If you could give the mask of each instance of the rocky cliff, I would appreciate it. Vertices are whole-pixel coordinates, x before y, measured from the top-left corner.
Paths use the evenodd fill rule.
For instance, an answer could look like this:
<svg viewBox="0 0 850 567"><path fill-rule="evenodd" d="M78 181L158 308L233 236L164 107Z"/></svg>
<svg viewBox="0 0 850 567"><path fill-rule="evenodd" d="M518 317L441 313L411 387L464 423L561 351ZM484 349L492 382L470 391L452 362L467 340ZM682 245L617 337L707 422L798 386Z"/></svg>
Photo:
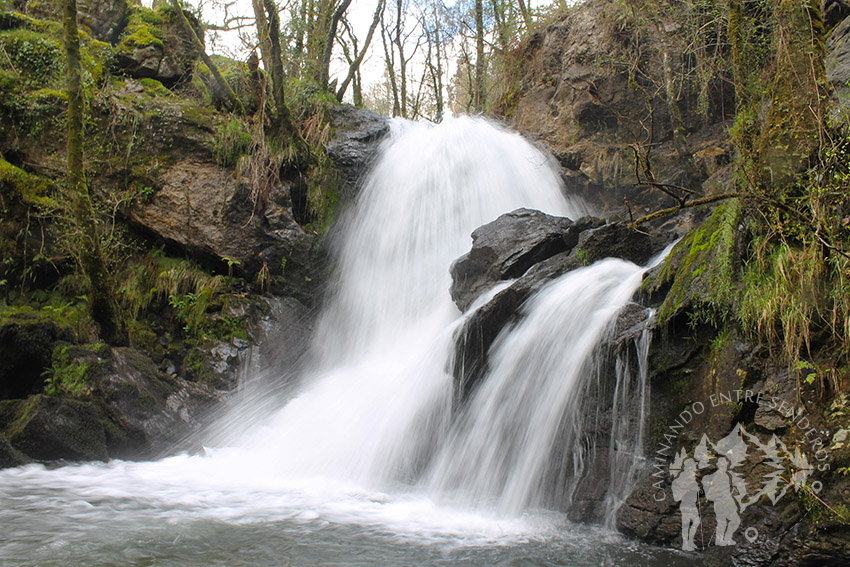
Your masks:
<svg viewBox="0 0 850 567"><path fill-rule="evenodd" d="M123 345L103 345L85 308L85 283L75 272L75 251L62 188L65 165L63 61L59 2L0 3L0 199L0 247L4 255L0 277L0 467L27 461L147 458L180 448L192 448L191 435L237 386L247 355L268 333L284 335L289 346L278 376L290 376L310 341L312 315L325 274L321 234L362 173L387 129L386 121L365 110L335 106L308 92L292 102L300 118L326 125L316 151L323 156L321 166L309 171L276 166L256 140L263 118L235 116L217 107L206 87L210 71L199 63L199 52L169 5L152 10L124 0L79 2L86 96L86 172L101 227L101 246L106 250L125 338ZM227 81L249 101L251 75L244 63L216 58ZM186 11L191 26L200 31L196 18Z"/></svg>
<svg viewBox="0 0 850 567"><path fill-rule="evenodd" d="M850 524L847 439L850 423L846 359L841 348L822 333L809 345L811 357L791 364L776 344L770 344L732 314L739 311L746 263L752 257L748 213L735 199L714 209L683 210L662 226L656 223L607 243L593 255L631 258L621 243L646 238L660 243L684 235L663 264L649 272L634 305L624 311L617 329L632 329L650 313L655 323L648 359L651 400L644 445L638 449L645 459L634 488L617 512L615 524L625 534L662 545L693 549L683 541L682 516L689 511L673 482L689 469L699 483L730 470L734 513L716 508L717 493L695 492L694 501L702 519L686 535L696 541L694 561L708 565L839 565L850 561ZM602 217L630 220L657 209L675 206L683 188L700 197L735 191L737 159L730 133L736 113L735 93L729 84L680 80L673 96L664 83L692 72L680 50L683 27L676 18L656 18L650 28L620 2L587 2L538 30L513 54L499 110L522 132L548 146L561 164L569 189L584 196ZM472 317L461 335L456 375L461 391L468 392L487 363L486 350L501 329L515 321L518 307L531 291L556 276L581 265L570 229L584 224L580 239L590 240L596 231L630 230L622 226L539 218L532 230L525 226L534 213L521 210L475 232L472 250L455 264L453 296L461 307L471 301L464 295L503 279L513 265L518 279ZM600 385L587 420L593 447L584 473L594 482L580 483L563 505L575 520L605 522L605 492L597 481L610 473L610 416L614 383ZM832 82L834 117L845 117L847 5L828 2L827 78ZM500 241L490 232L501 222L529 238ZM635 332L613 332L621 351L635 348ZM719 545L716 532L734 515L730 538ZM548 240L550 233L560 236L556 247ZM779 295L790 293L777 288L768 293ZM631 446L616 449L627 455Z"/></svg>

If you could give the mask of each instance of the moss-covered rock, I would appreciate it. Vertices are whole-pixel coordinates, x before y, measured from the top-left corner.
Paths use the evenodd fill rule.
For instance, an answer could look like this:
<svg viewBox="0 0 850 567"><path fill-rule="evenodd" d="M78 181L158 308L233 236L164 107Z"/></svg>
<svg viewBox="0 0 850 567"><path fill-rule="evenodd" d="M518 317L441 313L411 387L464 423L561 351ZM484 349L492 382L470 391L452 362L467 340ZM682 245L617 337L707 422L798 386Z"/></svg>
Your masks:
<svg viewBox="0 0 850 567"><path fill-rule="evenodd" d="M79 0L77 4L78 20L80 27L101 41L112 43L116 41L126 24L129 6L128 0ZM29 0L26 4L26 8L29 15L42 20L62 21L62 3L58 0Z"/></svg>
<svg viewBox="0 0 850 567"><path fill-rule="evenodd" d="M170 86L189 80L200 52L193 39L185 30L171 7L165 6L152 10L137 5L130 8L127 24L116 47L116 60L118 67L131 76L139 78L155 78ZM184 12L198 37L203 38L203 32L197 19L190 12Z"/></svg>
<svg viewBox="0 0 850 567"><path fill-rule="evenodd" d="M16 449L36 460L106 460L108 456L104 423L104 416L92 402L88 402L40 395L36 395L24 400L0 402L0 429L3 429L11 445Z"/></svg>
<svg viewBox="0 0 850 567"><path fill-rule="evenodd" d="M741 223L741 208L737 200L731 200L716 208L707 220L687 234L673 249L670 254L660 266L648 274L643 283L642 291L652 294L659 294L664 298L659 313L660 321L665 322L687 308L691 308L695 315L714 321L729 315L737 300L739 289L741 248L743 227Z"/></svg>

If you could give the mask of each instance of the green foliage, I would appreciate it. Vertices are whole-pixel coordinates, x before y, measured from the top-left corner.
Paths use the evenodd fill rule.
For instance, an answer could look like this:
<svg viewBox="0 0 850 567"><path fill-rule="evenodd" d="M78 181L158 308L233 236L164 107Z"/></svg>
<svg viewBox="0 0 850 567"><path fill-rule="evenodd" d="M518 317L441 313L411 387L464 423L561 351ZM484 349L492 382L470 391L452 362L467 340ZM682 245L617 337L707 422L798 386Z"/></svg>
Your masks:
<svg viewBox="0 0 850 567"><path fill-rule="evenodd" d="M205 287L196 293L192 292L180 295L174 294L169 295L168 299L169 305L171 305L178 320L184 324L183 329L184 333L188 336L193 336L198 334L213 292L210 288Z"/></svg>
<svg viewBox="0 0 850 567"><path fill-rule="evenodd" d="M758 239L753 243L757 249L752 260L748 261L743 279L745 284L738 316L745 329L753 331L773 344L781 343L789 362L797 361L804 346L809 350L811 342L812 324L820 309L820 299L824 283L823 263L816 246L793 247L783 243L769 245L762 239Z"/></svg>
<svg viewBox="0 0 850 567"><path fill-rule="evenodd" d="M819 530L824 530L833 529L839 526L850 526L850 507L844 503L834 502L830 503L825 501L816 495L809 484L804 484L801 489L796 493L802 506L810 516L814 527Z"/></svg>
<svg viewBox="0 0 850 567"><path fill-rule="evenodd" d="M92 372L99 361L91 351L99 350L100 345L92 345L87 349L65 345L61 345L54 348L51 367L46 370L45 385L45 393L49 395L66 395L74 397L82 397L91 393L92 389Z"/></svg>
<svg viewBox="0 0 850 567"><path fill-rule="evenodd" d="M27 88L40 88L52 85L61 80L64 67L61 46L58 39L32 30L19 28L0 33L0 47L7 57L2 58L8 60L3 63L21 76Z"/></svg>
<svg viewBox="0 0 850 567"><path fill-rule="evenodd" d="M583 249L578 249L576 252L576 258L582 266L586 266L590 264L588 255L587 250Z"/></svg>
<svg viewBox="0 0 850 567"><path fill-rule="evenodd" d="M248 129L243 120L235 116L233 116L216 127L215 136L213 144L213 152L217 162L223 167L234 167L238 162L240 157L247 154L251 147L252 143L252 138L251 133Z"/></svg>
<svg viewBox="0 0 850 567"><path fill-rule="evenodd" d="M154 252L136 264L126 269L118 293L123 310L128 320L134 321L156 301L167 301L179 312L178 317L185 324L196 330L199 319L210 300L217 293L221 283L221 277L209 275L190 261L166 257L160 253Z"/></svg>
<svg viewBox="0 0 850 567"><path fill-rule="evenodd" d="M235 337L245 340L249 338L245 321L240 318L220 313L232 297L221 293L223 277L210 275L188 260L170 258L158 253L153 253L125 270L119 293L122 309L126 320L131 343L141 348L150 350L156 347L156 337L142 317L147 311L170 309L174 322L185 337L194 341L209 339L228 341Z"/></svg>

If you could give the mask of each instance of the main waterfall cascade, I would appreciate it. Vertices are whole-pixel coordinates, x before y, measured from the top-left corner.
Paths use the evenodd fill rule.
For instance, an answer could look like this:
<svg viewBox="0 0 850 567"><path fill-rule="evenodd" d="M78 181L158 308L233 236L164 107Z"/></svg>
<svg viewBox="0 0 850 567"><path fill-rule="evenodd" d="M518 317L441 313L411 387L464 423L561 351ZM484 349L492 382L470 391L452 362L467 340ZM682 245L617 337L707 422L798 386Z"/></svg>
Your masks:
<svg viewBox="0 0 850 567"><path fill-rule="evenodd" d="M0 560L56 565L76 561L85 565L85 550L120 556L129 539L138 542L138 554L169 553L181 542L212 541L217 561L229 564L224 545L255 555L255 563L268 561L255 537L283 538L280 549L300 548L300 563L360 564L349 557L332 557L337 542L367 564L453 564L447 550L435 555L422 542L442 542L446 550L471 545L476 550L467 564L495 563L488 546L502 547L501 554L549 554L552 540L573 564L599 565L629 554L610 533L565 526L559 515L546 512L553 474L561 474L567 462L575 477L584 467L586 436L575 411L585 402L588 379L597 381L599 346L640 284L643 268L612 258L569 273L548 284L524 305L519 323L503 331L490 351L490 371L463 408L456 408L452 370L456 334L466 318L509 282L481 297L466 314L460 314L449 297L449 264L469 249L471 231L520 206L574 219L588 212L580 201L568 197L550 160L518 135L480 119L455 118L434 126L396 121L378 159L333 239L338 277L319 322L310 360L285 404L224 447L208 447L205 455L183 455L148 463L117 462L68 466L51 471L37 464L0 472L0 525L11 526L0 546ZM613 513L623 497L622 484L632 476L640 453L620 451L618 445L640 444L644 430L623 412L638 376L641 413L647 406L646 360L649 332L634 344L639 357L619 356L611 427L611 491L606 506ZM643 550L638 561L655 566L653 553ZM287 538L308 538L310 545L286 544ZM255 526L250 534L235 527Z"/></svg>

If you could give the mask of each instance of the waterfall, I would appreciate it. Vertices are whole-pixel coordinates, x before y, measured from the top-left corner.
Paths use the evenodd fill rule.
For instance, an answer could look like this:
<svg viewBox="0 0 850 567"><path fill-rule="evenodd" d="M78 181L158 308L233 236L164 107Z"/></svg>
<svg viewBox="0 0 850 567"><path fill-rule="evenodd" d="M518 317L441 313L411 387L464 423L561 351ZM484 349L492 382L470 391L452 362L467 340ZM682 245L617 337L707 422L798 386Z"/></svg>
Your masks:
<svg viewBox="0 0 850 567"><path fill-rule="evenodd" d="M629 495L636 479L637 474L644 461L643 449L650 394L648 358L652 334L651 325L654 319L654 310L650 310L643 329L632 345L628 345L617 355L615 367L616 382L612 398L613 402L607 464L609 469L608 487L606 492L604 517L606 525L613 528L617 512Z"/></svg>
<svg viewBox="0 0 850 567"><path fill-rule="evenodd" d="M575 484L590 459L584 418L590 384L603 381L598 353L619 314L639 286L644 269L622 260L609 259L578 269L548 283L524 304L517 322L503 330L489 352L488 371L463 407L458 407L453 372L456 339L466 320L511 282L504 282L481 297L462 315L450 300L450 263L469 250L472 230L520 207L573 218L587 213L582 203L567 196L554 163L520 136L481 119L455 118L436 125L396 122L355 202L342 219L332 243L337 274L319 320L310 353L288 385L269 394L266 374L246 384L239 398L244 404L277 405L270 417L239 411L228 416L204 455L180 455L150 463L114 462L46 468L36 464L0 472L0 524L10 526L9 543L0 543L0 558L24 565L78 564L94 550L121 564L129 541L137 542L133 553L159 565L181 538L211 550L209 556L231 564L248 564L251 552L263 555L255 564L276 564L294 548L314 564L341 564L333 550L372 564L424 564L445 551L444 563L492 564L504 562L483 554L473 563L450 553L460 545L470 544L478 553L492 543L516 546L524 562L527 542L559 542L532 552L537 557L568 548L566 563L611 564L604 549L616 548L614 564L632 564L630 549L597 534L573 536L578 528L565 526L561 515L534 509L550 506L551 486ZM626 493L639 453L622 451L623 445L642 442L644 414L635 418L627 401L638 395L643 413L649 396L646 365L649 331L633 345L636 354L622 355L614 385L609 477L591 479L610 486L607 505L612 515ZM416 558L393 555L410 540L446 543L434 556L431 547L408 546ZM281 353L301 351L299 337L288 337ZM264 358L265 373L274 367L274 356Z"/></svg>
<svg viewBox="0 0 850 567"><path fill-rule="evenodd" d="M315 371L300 393L280 411L271 424L242 441L245 446L273 452L274 466L284 474L345 478L377 486L414 480L438 444L451 416L453 334L459 314L449 295L451 262L469 249L471 231L503 214L524 206L560 216L576 217L587 212L580 201L568 198L556 169L547 157L518 135L481 119L461 117L433 125L396 121L377 161L364 183L356 203L342 221L332 244L338 277L319 323L314 351Z"/></svg>
<svg viewBox="0 0 850 567"><path fill-rule="evenodd" d="M541 506L546 489L544 478L557 443L572 448L582 433L580 407L583 380L594 373L594 352L621 308L630 300L640 283L643 270L630 262L609 259L569 273L548 284L524 305L520 323L502 333L491 348L490 370L457 421L446 444L428 474L426 485L435 494L449 494L452 499L466 505L490 504L507 513L518 513L529 507Z"/></svg>

